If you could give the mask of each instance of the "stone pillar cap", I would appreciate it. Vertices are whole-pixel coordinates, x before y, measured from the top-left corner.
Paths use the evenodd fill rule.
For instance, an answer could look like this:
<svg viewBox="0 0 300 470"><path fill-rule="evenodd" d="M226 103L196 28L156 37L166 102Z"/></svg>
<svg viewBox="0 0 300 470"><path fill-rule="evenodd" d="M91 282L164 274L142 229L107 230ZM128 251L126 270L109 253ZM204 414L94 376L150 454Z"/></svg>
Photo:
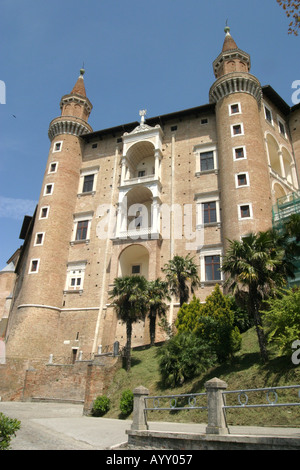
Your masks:
<svg viewBox="0 0 300 470"><path fill-rule="evenodd" d="M206 388L227 388L227 386L228 386L226 382L216 377L215 377L206 382L205 385Z"/></svg>
<svg viewBox="0 0 300 470"><path fill-rule="evenodd" d="M149 390L143 386L141 386L143 385L139 386L133 390L134 395L149 395Z"/></svg>

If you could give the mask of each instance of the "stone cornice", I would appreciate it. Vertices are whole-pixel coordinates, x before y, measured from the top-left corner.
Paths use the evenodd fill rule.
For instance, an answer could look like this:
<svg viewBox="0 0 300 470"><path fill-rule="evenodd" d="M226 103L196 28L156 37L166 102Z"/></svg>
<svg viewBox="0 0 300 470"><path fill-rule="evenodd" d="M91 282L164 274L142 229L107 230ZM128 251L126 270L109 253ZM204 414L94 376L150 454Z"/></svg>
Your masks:
<svg viewBox="0 0 300 470"><path fill-rule="evenodd" d="M71 134L79 137L88 133L93 132L91 126L85 121L81 119L70 116L64 116L53 119L49 126L48 135L51 142L57 135L67 134Z"/></svg>
<svg viewBox="0 0 300 470"><path fill-rule="evenodd" d="M216 103L223 98L231 94L238 93L246 93L250 94L260 103L262 96L262 89L260 83L256 77L248 73L238 72L234 72L225 75L219 78L212 86L209 93L209 98L211 103Z"/></svg>
<svg viewBox="0 0 300 470"><path fill-rule="evenodd" d="M93 107L91 103L87 97L83 97L83 96L76 93L72 93L74 94L69 94L62 97L60 104L60 106L61 110L63 106L71 102L74 102L83 105L86 109L89 115Z"/></svg>

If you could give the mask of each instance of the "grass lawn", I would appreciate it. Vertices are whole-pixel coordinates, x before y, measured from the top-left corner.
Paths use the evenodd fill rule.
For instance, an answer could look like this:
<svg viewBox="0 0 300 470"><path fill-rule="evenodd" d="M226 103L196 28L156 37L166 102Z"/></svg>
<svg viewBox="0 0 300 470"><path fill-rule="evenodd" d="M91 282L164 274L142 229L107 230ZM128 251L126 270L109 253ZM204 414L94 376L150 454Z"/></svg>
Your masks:
<svg viewBox="0 0 300 470"><path fill-rule="evenodd" d="M111 401L111 409L104 417L126 419L121 415L119 404L122 392L126 389L132 390L136 387L142 385L149 389L150 396L205 392L204 382L216 376L228 383L228 390L235 390L292 385L300 385L300 366L296 366L292 363L291 358L283 357L277 357L275 349L269 349L270 359L266 365L261 363L256 333L253 328L243 334L242 347L238 354L228 363L216 366L210 369L179 387L168 389L164 388L160 377L158 357L158 347L154 347L132 352L132 369L128 374L124 369L120 369L115 376L114 380L107 394ZM300 404L299 406L246 409L232 409L226 411L228 425L283 426L300 427ZM155 411L148 412L148 421L170 421L207 423L206 412L198 410L168 411ZM300 400L296 389L278 392L278 403L296 402ZM267 403L265 393L248 392L249 403ZM238 398L236 394L229 394L227 398L227 404L238 404ZM274 398L270 393L270 401ZM132 418L131 414L125 418Z"/></svg>

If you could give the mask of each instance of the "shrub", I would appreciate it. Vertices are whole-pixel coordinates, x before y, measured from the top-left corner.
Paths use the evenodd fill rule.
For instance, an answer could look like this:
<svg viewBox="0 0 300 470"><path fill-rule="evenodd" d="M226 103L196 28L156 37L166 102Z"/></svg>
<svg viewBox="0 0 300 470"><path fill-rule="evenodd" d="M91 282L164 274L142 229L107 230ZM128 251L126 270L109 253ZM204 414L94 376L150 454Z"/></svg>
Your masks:
<svg viewBox="0 0 300 470"><path fill-rule="evenodd" d="M122 415L127 416L133 411L133 404L134 398L133 393L132 391L128 389L129 390L124 390L121 396L120 403L120 408Z"/></svg>
<svg viewBox="0 0 300 470"><path fill-rule="evenodd" d="M264 321L269 330L269 342L275 343L279 348L279 353L282 355L289 355L293 353L292 346L293 342L300 339L300 289L289 289L278 295L278 298L270 299L264 303L269 309L263 312L264 316Z"/></svg>
<svg viewBox="0 0 300 470"><path fill-rule="evenodd" d="M13 419L6 416L2 413L0 413L0 450L8 450L9 448L12 437L16 435L16 431L20 429L21 422L16 419Z"/></svg>
<svg viewBox="0 0 300 470"><path fill-rule="evenodd" d="M165 386L176 387L174 386L180 385L185 381L194 377L201 372L214 364L216 360L214 353L211 349L210 344L205 341L194 333L185 332L181 332L168 341L159 351L160 359L159 363L162 380Z"/></svg>
<svg viewBox="0 0 300 470"><path fill-rule="evenodd" d="M93 416L98 416L96 417L102 416L109 411L110 407L110 400L107 396L103 395L102 396L98 396L95 400L93 404L92 413Z"/></svg>

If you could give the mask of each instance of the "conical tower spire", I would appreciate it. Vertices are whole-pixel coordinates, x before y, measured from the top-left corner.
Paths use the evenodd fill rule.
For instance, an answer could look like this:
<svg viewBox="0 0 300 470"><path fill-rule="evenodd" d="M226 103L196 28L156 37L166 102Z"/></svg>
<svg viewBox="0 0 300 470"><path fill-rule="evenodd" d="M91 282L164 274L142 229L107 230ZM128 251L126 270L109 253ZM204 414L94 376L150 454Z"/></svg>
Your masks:
<svg viewBox="0 0 300 470"><path fill-rule="evenodd" d="M236 42L235 42L230 33L230 27L226 25L224 32L226 33L223 45L222 52L225 52L231 50L238 49Z"/></svg>
<svg viewBox="0 0 300 470"><path fill-rule="evenodd" d="M71 92L71 94L78 94L82 96L86 97L86 93L83 75L84 75L85 71L83 67L81 70L80 68L80 74L75 85L74 86Z"/></svg>
<svg viewBox="0 0 300 470"><path fill-rule="evenodd" d="M237 45L230 33L230 27L226 25L225 30L224 28L225 36L222 51L217 58L213 63L214 73L216 78L219 78L229 73L234 72L249 72L251 67L250 58L249 54L241 50Z"/></svg>

